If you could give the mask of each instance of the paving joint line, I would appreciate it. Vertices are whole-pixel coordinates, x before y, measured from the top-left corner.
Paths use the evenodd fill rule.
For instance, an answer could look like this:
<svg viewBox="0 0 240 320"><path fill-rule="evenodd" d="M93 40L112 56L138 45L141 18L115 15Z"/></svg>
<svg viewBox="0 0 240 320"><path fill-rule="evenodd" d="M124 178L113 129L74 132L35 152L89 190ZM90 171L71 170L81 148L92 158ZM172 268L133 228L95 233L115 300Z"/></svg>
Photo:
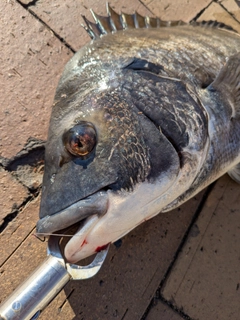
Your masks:
<svg viewBox="0 0 240 320"><path fill-rule="evenodd" d="M41 187L39 187L33 192L32 192L27 188L29 190L30 194L15 210L8 214L3 218L3 222L0 225L0 234L8 227L9 223L11 223L26 206L28 203L36 199L37 197L40 193Z"/></svg>
<svg viewBox="0 0 240 320"><path fill-rule="evenodd" d="M188 320L195 320L191 318L186 314L185 314L183 310L178 308L173 305L160 294L159 300L163 303L165 304L176 313L182 317L183 319Z"/></svg>
<svg viewBox="0 0 240 320"><path fill-rule="evenodd" d="M22 240L18 245L5 260L0 264L0 268L4 267L4 265L15 253L21 246L25 241L32 233L35 228L35 227L30 230L30 231Z"/></svg>
<svg viewBox="0 0 240 320"><path fill-rule="evenodd" d="M198 12L194 18L189 22L191 23L193 21L197 21L197 20L204 12L214 1L215 0L212 0L210 3L199 12Z"/></svg>
<svg viewBox="0 0 240 320"><path fill-rule="evenodd" d="M174 306L171 302L167 300L162 296L161 291L166 280L171 272L173 267L177 260L187 240L192 227L195 223L199 216L207 200L213 189L216 182L214 182L209 186L207 187L206 191L205 191L201 200L185 233L180 243L179 247L178 247L171 263L170 263L168 268L160 283L158 288L156 291L155 295L151 300L144 314L141 319L141 320L145 320L153 305L154 305L154 301L156 300L156 295L159 296L158 300L160 300L165 303L173 310L176 312L185 319L188 320L192 320L189 316L185 314L182 310Z"/></svg>
<svg viewBox="0 0 240 320"><path fill-rule="evenodd" d="M30 7L31 6L35 6L36 4L39 0L33 0L26 4L22 3L21 0L20 0L21 4L26 8Z"/></svg>
<svg viewBox="0 0 240 320"><path fill-rule="evenodd" d="M240 21L236 18L234 14L228 11L228 10L222 3L222 1L214 0L212 1L220 5L224 11L225 11L238 23L240 23ZM235 1L236 3L236 0Z"/></svg>
<svg viewBox="0 0 240 320"><path fill-rule="evenodd" d="M34 0L29 3L28 5L24 5L20 0L16 0L19 5L20 5L26 10L36 19L42 24L51 32L52 32L57 39L61 41L74 55L76 52L67 41L63 38L56 32L46 23L36 14L29 8L32 6L31 3L35 3L34 4L39 0Z"/></svg>
<svg viewBox="0 0 240 320"><path fill-rule="evenodd" d="M138 0L140 4L144 6L148 11L150 11L153 16L156 16L152 11L149 7L148 9L148 5L145 4L142 0ZM151 3L151 2L150 1L150 3Z"/></svg>
<svg viewBox="0 0 240 320"><path fill-rule="evenodd" d="M0 163L0 167L4 172L8 172L12 177L14 179L25 188L27 189L29 193L25 200L11 212L6 215L3 219L3 221L0 225L0 234L7 228L10 222L12 222L25 207L28 203L34 200L39 194L41 189L41 185L36 188L32 189L23 183L21 179L17 176L15 174L17 170L11 170L10 167L11 163L19 159L15 158L14 159L4 166L4 165ZM20 155L19 160L21 157L25 157ZM32 151L28 152L31 153L31 152ZM23 165L26 166L26 165L27 164Z"/></svg>
<svg viewBox="0 0 240 320"><path fill-rule="evenodd" d="M75 290L73 287L70 292L66 297L64 300L58 308L58 312L60 313L64 307L65 305L69 300L72 294L73 294Z"/></svg>

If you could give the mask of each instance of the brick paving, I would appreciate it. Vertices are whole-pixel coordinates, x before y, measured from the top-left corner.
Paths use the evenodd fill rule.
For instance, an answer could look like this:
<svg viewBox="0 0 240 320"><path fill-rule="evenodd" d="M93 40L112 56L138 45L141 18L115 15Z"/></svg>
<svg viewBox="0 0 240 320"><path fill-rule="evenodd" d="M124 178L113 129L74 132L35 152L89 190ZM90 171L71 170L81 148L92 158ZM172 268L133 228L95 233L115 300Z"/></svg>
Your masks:
<svg viewBox="0 0 240 320"><path fill-rule="evenodd" d="M39 319L71 319L178 320L239 319L239 224L239 186L226 176L219 180L211 191L204 191L208 193L207 201L203 192L176 210L158 216L142 225L124 238L120 247L112 246L108 255L107 260L97 276L87 281L69 283L44 311ZM85 44L89 39L81 27L81 14L87 15L90 19L89 8L93 9L100 14L105 14L105 1L69 0L50 1L4 0L0 2L1 53L0 90L0 201L1 205L0 226L0 302L12 292L23 279L43 261L46 255L46 243L42 243L32 236L38 216L40 193L40 186L43 169L43 142L46 138L51 106L56 86L64 65L77 49ZM213 1L209 0L143 1L112 0L111 4L117 11L132 12L135 8L141 15L157 15L164 19L171 19L189 21L196 17L200 20L217 20L230 25L239 31L240 12L235 0ZM192 224L201 204L203 206L197 220Z"/></svg>
<svg viewBox="0 0 240 320"><path fill-rule="evenodd" d="M14 156L22 150L28 139L34 138L41 139L46 139L50 111L55 89L60 75L60 71L71 56L68 48L61 42L43 25L17 2L3 0L0 5L1 7L0 13L1 29L1 70L0 103L1 107L0 118L0 130L1 134L0 147L0 155L5 158L10 158Z"/></svg>
<svg viewBox="0 0 240 320"><path fill-rule="evenodd" d="M225 176L218 180L215 186L206 202L202 211L195 223L187 241L184 246L166 282L162 291L163 297L177 307L181 306L185 313L192 319L217 319L222 320L231 319L238 320L240 315L239 296L239 266L240 220L239 200L240 194L240 189L234 181Z"/></svg>
<svg viewBox="0 0 240 320"><path fill-rule="evenodd" d="M0 189L1 187L0 200L1 206L0 221L1 225L3 222L5 217L11 212L17 211L23 201L25 201L28 196L28 191L26 187L25 187L21 184L8 172L4 170L3 170L1 171L0 172Z"/></svg>

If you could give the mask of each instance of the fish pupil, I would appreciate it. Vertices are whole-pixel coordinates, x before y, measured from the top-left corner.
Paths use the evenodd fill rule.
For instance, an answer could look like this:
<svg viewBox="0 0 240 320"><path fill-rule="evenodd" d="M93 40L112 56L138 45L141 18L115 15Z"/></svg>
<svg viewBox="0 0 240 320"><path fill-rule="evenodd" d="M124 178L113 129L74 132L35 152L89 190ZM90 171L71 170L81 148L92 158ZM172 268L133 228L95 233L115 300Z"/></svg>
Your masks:
<svg viewBox="0 0 240 320"><path fill-rule="evenodd" d="M73 155L79 157L88 155L94 148L96 144L96 133L95 129L92 124L91 124L87 122L80 122L80 123L76 125L63 134L63 143L68 152L69 152Z"/></svg>
<svg viewBox="0 0 240 320"><path fill-rule="evenodd" d="M78 142L78 147L81 148L83 147L83 145L80 141L79 139Z"/></svg>
<svg viewBox="0 0 240 320"><path fill-rule="evenodd" d="M78 149L83 148L83 144L81 142L80 136L79 135L73 138L73 147L76 148L80 148Z"/></svg>

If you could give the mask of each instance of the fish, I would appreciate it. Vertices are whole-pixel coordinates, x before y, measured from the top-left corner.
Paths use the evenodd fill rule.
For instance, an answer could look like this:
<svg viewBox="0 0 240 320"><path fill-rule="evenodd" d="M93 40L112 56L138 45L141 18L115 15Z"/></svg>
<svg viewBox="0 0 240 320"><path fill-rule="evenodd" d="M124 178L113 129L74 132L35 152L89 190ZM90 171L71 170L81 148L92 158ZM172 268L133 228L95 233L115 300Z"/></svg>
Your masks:
<svg viewBox="0 0 240 320"><path fill-rule="evenodd" d="M236 182L240 182L240 35L229 27L215 21L209 21L185 23L181 21L164 21L158 18L143 17L136 12L133 14L117 13L107 4L108 17L101 16L92 11L94 23L84 17L85 28L92 40L77 52L66 65L57 87L53 104L45 153L45 163L39 219L36 230L38 235L53 234L74 225L76 229L64 249L64 254L67 260L74 263L102 250L125 235L145 221L178 207L227 172Z"/></svg>

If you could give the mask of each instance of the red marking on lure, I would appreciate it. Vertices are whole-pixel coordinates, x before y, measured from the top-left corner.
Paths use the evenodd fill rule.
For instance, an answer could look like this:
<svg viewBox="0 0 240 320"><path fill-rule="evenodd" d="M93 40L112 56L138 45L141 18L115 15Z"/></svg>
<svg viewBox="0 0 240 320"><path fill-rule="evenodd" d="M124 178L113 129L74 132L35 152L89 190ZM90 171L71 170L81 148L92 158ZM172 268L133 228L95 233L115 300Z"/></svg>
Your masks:
<svg viewBox="0 0 240 320"><path fill-rule="evenodd" d="M88 243L85 238L81 245L82 248L85 244L89 244Z"/></svg>
<svg viewBox="0 0 240 320"><path fill-rule="evenodd" d="M102 246L100 246L95 249L95 252L99 252L107 248L108 246L108 244Z"/></svg>

